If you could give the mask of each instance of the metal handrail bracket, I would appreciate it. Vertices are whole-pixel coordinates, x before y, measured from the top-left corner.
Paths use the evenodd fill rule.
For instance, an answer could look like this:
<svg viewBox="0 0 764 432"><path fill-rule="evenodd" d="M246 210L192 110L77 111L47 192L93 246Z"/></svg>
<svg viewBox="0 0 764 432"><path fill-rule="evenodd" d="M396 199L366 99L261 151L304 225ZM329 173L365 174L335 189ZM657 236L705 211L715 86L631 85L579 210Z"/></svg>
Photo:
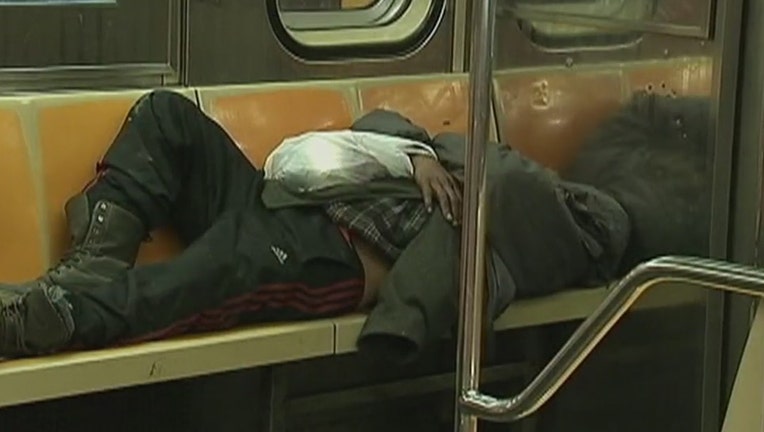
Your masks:
<svg viewBox="0 0 764 432"><path fill-rule="evenodd" d="M655 287L669 287L676 283L684 283L704 288L764 298L764 271L752 267L703 258L669 256L654 259L638 266L616 284L603 302L588 319L583 322L555 356L521 393L507 399L499 399L481 393L475 388L464 390L460 397L460 410L465 414L496 422L511 422L531 415L541 407L564 383L632 305L647 291Z"/></svg>

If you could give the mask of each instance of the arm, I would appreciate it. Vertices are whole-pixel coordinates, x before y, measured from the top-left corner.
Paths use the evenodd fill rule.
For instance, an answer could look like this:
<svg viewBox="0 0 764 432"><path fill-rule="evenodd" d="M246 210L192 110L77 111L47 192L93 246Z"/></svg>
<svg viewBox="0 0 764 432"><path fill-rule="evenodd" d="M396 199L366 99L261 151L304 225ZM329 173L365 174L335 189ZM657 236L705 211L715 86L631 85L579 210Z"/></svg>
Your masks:
<svg viewBox="0 0 764 432"><path fill-rule="evenodd" d="M393 177L411 177L420 188L427 209L431 212L433 207L433 201L437 200L445 218L454 225L458 225L461 215L461 189L460 185L438 160L438 156L431 145L405 137L377 132L362 131L355 133L354 144L360 146L373 155L384 166Z"/></svg>

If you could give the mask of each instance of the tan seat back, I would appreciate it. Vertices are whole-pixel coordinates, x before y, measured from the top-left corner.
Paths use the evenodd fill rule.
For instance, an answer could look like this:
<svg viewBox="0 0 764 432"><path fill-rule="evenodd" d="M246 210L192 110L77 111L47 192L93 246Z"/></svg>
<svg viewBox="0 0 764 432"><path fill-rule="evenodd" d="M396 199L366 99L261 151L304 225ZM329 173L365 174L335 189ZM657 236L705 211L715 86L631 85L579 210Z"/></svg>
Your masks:
<svg viewBox="0 0 764 432"><path fill-rule="evenodd" d="M348 92L337 88L307 86L276 89L266 86L199 89L203 109L213 118L220 123L244 152L253 164L262 167L267 156L284 138L315 130L332 130L349 128L353 120L353 105Z"/></svg>
<svg viewBox="0 0 764 432"><path fill-rule="evenodd" d="M41 232L41 214L37 195L34 165L32 160L30 143L22 125L22 115L28 115L27 111L19 101L10 101L0 106L0 182L0 257L0 281L17 282L35 277L43 270L47 263L47 254Z"/></svg>

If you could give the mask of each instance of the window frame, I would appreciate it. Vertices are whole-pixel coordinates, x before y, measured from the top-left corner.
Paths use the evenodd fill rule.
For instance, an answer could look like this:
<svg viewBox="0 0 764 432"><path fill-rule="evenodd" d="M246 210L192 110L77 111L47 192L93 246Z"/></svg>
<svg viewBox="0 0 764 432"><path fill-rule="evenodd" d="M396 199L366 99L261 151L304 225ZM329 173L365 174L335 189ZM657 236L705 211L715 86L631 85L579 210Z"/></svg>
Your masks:
<svg viewBox="0 0 764 432"><path fill-rule="evenodd" d="M278 0L270 0L274 11L271 17L276 19L279 23L272 22L277 35L288 49L303 58L312 57L308 52L312 50L333 50L351 48L398 45L417 37L421 33L426 33L432 22L440 23L444 12L444 0L382 0L376 4L391 8L386 15L372 19L368 11L375 7L337 12L281 12L278 7ZM312 14L316 17L327 17L342 18L343 25L330 27L324 24L321 29L296 30L289 27L290 14ZM346 22L348 17L359 17L353 22ZM367 27L358 27L362 22L366 22ZM305 27L315 27L315 25L305 23ZM433 13L437 13L438 17L433 17ZM383 9L376 9L377 13Z"/></svg>

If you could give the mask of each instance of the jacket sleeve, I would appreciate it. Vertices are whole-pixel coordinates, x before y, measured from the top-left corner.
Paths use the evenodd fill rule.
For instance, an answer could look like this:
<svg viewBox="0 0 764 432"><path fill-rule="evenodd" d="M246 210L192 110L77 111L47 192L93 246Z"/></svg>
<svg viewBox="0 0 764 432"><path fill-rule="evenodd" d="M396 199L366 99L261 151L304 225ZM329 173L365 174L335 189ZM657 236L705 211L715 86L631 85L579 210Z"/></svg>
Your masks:
<svg viewBox="0 0 764 432"><path fill-rule="evenodd" d="M458 297L457 281L459 246L459 230L455 228L438 212L434 212L422 230L404 251L391 270L383 285L378 302L369 315L357 342L360 352L376 359L401 364L415 360L428 344L448 334L456 320Z"/></svg>
<svg viewBox="0 0 764 432"><path fill-rule="evenodd" d="M408 119L397 112L381 109L376 109L362 116L353 123L351 130L359 132L372 132L405 138L420 142L431 147L431 138L425 129L418 126L413 123Z"/></svg>

